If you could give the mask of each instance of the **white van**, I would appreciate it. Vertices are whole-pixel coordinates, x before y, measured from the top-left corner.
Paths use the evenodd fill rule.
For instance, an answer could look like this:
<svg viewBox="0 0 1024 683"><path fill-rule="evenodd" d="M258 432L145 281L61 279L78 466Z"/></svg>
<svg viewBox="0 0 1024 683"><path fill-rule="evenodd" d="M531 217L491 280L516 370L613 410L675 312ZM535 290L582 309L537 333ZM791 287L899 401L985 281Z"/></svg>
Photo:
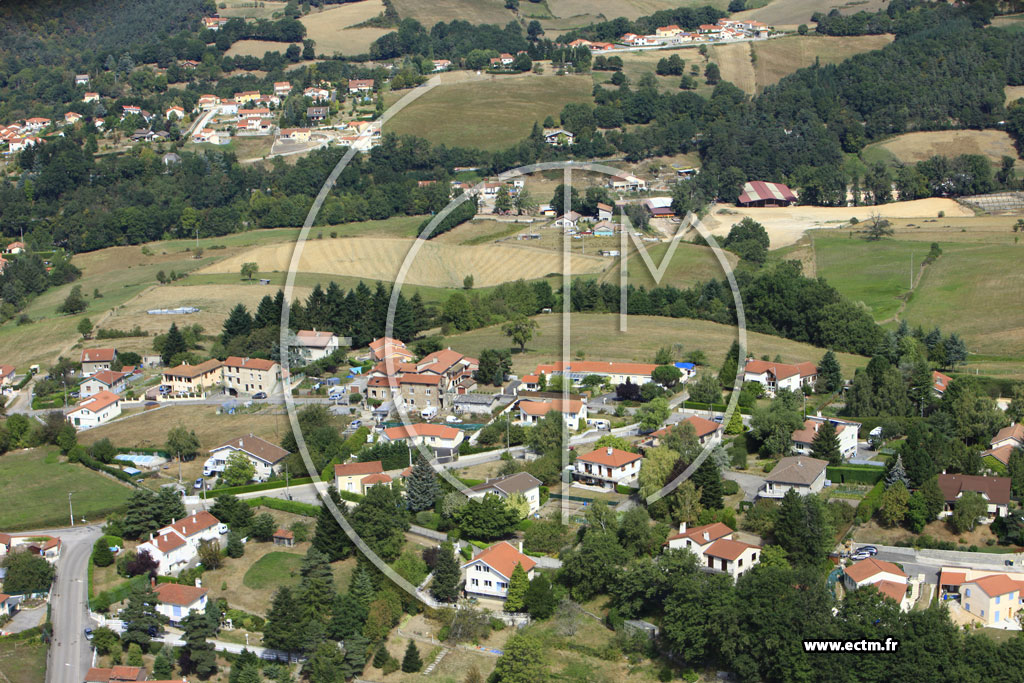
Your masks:
<svg viewBox="0 0 1024 683"><path fill-rule="evenodd" d="M421 417L426 420L429 420L433 418L437 415L438 411L437 407L429 406L421 411Z"/></svg>
<svg viewBox="0 0 1024 683"><path fill-rule="evenodd" d="M593 428L601 430L610 430L610 421L605 419L587 419L587 426Z"/></svg>

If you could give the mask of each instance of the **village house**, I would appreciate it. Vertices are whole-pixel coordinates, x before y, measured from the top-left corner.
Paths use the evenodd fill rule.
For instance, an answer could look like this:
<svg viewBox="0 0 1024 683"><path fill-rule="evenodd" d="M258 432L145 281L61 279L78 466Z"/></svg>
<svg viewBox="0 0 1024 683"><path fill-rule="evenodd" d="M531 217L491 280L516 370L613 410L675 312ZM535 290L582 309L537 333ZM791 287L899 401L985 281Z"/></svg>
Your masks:
<svg viewBox="0 0 1024 683"><path fill-rule="evenodd" d="M268 394L274 391L281 378L280 366L277 362L263 359L230 356L224 361L223 378L224 385L228 392L234 395L263 393Z"/></svg>
<svg viewBox="0 0 1024 683"><path fill-rule="evenodd" d="M451 61L446 59L436 59L432 61L433 65L433 71L436 72L445 71L451 67Z"/></svg>
<svg viewBox="0 0 1024 683"><path fill-rule="evenodd" d="M431 407L439 411L445 407L445 380L441 375L429 374L410 373L404 374L396 379L398 387L399 400L406 408L421 411Z"/></svg>
<svg viewBox="0 0 1024 683"><path fill-rule="evenodd" d="M0 533L0 559L13 552L25 552L43 557L51 564L55 564L60 557L62 548L61 538L48 535L38 534L12 534Z"/></svg>
<svg viewBox="0 0 1024 683"><path fill-rule="evenodd" d="M576 430L587 423L587 406L582 400L568 399L570 400L555 399L550 401L540 400L520 400L519 405L519 420L525 425L535 425L551 411L560 412L567 428L571 430Z"/></svg>
<svg viewBox="0 0 1024 683"><path fill-rule="evenodd" d="M294 547L294 533L288 529L278 528L273 535L272 542L276 545L287 547Z"/></svg>
<svg viewBox="0 0 1024 683"><path fill-rule="evenodd" d="M478 369L479 363L477 359L469 357L448 348L434 352L423 357L416 365L418 373L439 375L450 381L455 381L468 374L470 375Z"/></svg>
<svg viewBox="0 0 1024 683"><path fill-rule="evenodd" d="M805 419L803 427L793 432L791 437L793 451L798 455L811 455L813 439L822 425L828 422L834 424L839 444L839 450L843 457L848 459L856 455L860 424L852 421L818 416L811 416Z"/></svg>
<svg viewBox="0 0 1024 683"><path fill-rule="evenodd" d="M656 28L655 35L662 37L671 37L684 32L679 26L673 24Z"/></svg>
<svg viewBox="0 0 1024 683"><path fill-rule="evenodd" d="M943 567L939 574L938 587L942 595L939 603L948 605L950 600L958 601L961 608L970 614L984 626L1014 630L1020 629L1019 612L1024 603L1024 574L1015 572L1009 573L991 573L990 570L958 567Z"/></svg>
<svg viewBox="0 0 1024 683"><path fill-rule="evenodd" d="M383 401L393 401L395 397L400 395L398 388L398 377L394 376L390 377L386 376L374 376L367 380L365 391L366 398L370 400Z"/></svg>
<svg viewBox="0 0 1024 683"><path fill-rule="evenodd" d="M83 683L131 683L137 681L146 681L147 677L146 670L142 667L138 667L122 665L115 665L109 668L105 668L93 667L88 670Z"/></svg>
<svg viewBox="0 0 1024 683"><path fill-rule="evenodd" d="M529 581L534 578L536 562L524 554L520 542L518 548L507 541L501 541L476 554L470 561L460 566L465 578L464 590L467 594L504 600L508 594L508 586L513 572L517 564L522 566Z"/></svg>
<svg viewBox="0 0 1024 683"><path fill-rule="evenodd" d="M187 362L173 368L165 370L162 374L162 385L169 387L169 393L181 395L188 394L202 394L208 389L218 386L222 383L224 363L216 359L211 359L195 365L191 365Z"/></svg>
<svg viewBox="0 0 1024 683"><path fill-rule="evenodd" d="M33 117L25 120L25 127L28 131L37 132L42 130L47 127L52 123L49 118L39 117Z"/></svg>
<svg viewBox="0 0 1024 683"><path fill-rule="evenodd" d="M74 83L76 86L81 85L86 85L90 82L90 78L88 74L77 74L74 79Z"/></svg>
<svg viewBox="0 0 1024 683"><path fill-rule="evenodd" d="M769 474L765 475L765 483L762 489L758 492L758 496L764 498L781 498L791 489L801 496L819 492L823 489L826 476L827 461L804 456L781 457Z"/></svg>
<svg viewBox="0 0 1024 683"><path fill-rule="evenodd" d="M981 453L982 459L992 458L1004 468L1008 466L1010 456L1015 449L1024 447L1024 424L1016 423L1002 429L992 438L989 449Z"/></svg>
<svg viewBox="0 0 1024 683"><path fill-rule="evenodd" d="M82 101L86 103L97 101L99 101L100 97L99 93L95 92L85 92Z"/></svg>
<svg viewBox="0 0 1024 683"><path fill-rule="evenodd" d="M677 424L687 423L693 426L699 444L706 447L709 443L713 446L721 443L723 432L723 424L700 417L696 415L691 415ZM645 446L659 446L676 425L669 425L651 433Z"/></svg>
<svg viewBox="0 0 1024 683"><path fill-rule="evenodd" d="M489 418L497 402L498 396L495 394L489 394L472 392L468 392L460 394L456 391L456 395L452 403L452 409L454 413L464 415L483 415Z"/></svg>
<svg viewBox="0 0 1024 683"><path fill-rule="evenodd" d="M579 213L575 211L570 211L564 214L554 221L554 226L559 228L568 229L575 229L584 217Z"/></svg>
<svg viewBox="0 0 1024 683"><path fill-rule="evenodd" d="M648 190L646 181L633 175L625 175L623 176L614 176L609 180L608 185L610 188L618 192L640 192Z"/></svg>
<svg viewBox="0 0 1024 683"><path fill-rule="evenodd" d="M575 360L567 363L563 361L538 365L533 374L537 376L544 375L549 379L553 376L558 375L569 378L573 386L579 386L586 377L593 375L605 377L610 384L615 385L629 381L634 384L645 384L651 381L652 372L658 367L656 364L644 363Z"/></svg>
<svg viewBox="0 0 1024 683"><path fill-rule="evenodd" d="M627 485L638 477L641 467L643 456L637 453L633 453L611 447L595 449L577 456L572 472L574 480L586 484L614 490L618 485Z"/></svg>
<svg viewBox="0 0 1024 683"><path fill-rule="evenodd" d="M233 99L226 99L221 101L217 108L219 114L225 117L236 116L239 109L239 103Z"/></svg>
<svg viewBox="0 0 1024 683"><path fill-rule="evenodd" d="M339 349L339 338L332 332L320 331L315 330L301 330L296 333L296 345L306 361L316 361L331 355Z"/></svg>
<svg viewBox="0 0 1024 683"><path fill-rule="evenodd" d="M543 135L545 142L550 145L573 145L575 141L575 135L571 132L561 128L545 129Z"/></svg>
<svg viewBox="0 0 1024 683"><path fill-rule="evenodd" d="M217 107L221 104L220 98L212 94L204 94L199 97L197 103L200 109L207 110Z"/></svg>
<svg viewBox="0 0 1024 683"><path fill-rule="evenodd" d="M310 86L304 89L303 96L309 98L314 102L328 102L331 98L331 91L324 88Z"/></svg>
<svg viewBox="0 0 1024 683"><path fill-rule="evenodd" d="M286 96L291 93L292 88L292 84L288 81L281 82L274 82L274 93L280 97Z"/></svg>
<svg viewBox="0 0 1024 683"><path fill-rule="evenodd" d="M64 117L64 121L65 125L73 125L83 119L82 115L72 111L65 113Z"/></svg>
<svg viewBox="0 0 1024 683"><path fill-rule="evenodd" d="M205 510L197 511L162 528L151 534L149 539L139 544L135 550L139 553L146 551L158 563L157 574L168 575L175 575L184 569L198 557L198 549L201 543L211 541L219 543L221 534L227 532L227 527L211 514Z"/></svg>
<svg viewBox="0 0 1024 683"><path fill-rule="evenodd" d="M103 424L121 415L121 403L122 399L120 395L105 390L97 393L91 397L80 402L77 407L72 409L65 415L65 419L77 429L85 429Z"/></svg>
<svg viewBox="0 0 1024 683"><path fill-rule="evenodd" d="M246 91L244 92L238 92L234 93L233 99L236 103L241 104L258 101L262 94L258 91Z"/></svg>
<svg viewBox="0 0 1024 683"><path fill-rule="evenodd" d="M762 547L733 539L734 530L720 522L691 528L684 522L680 524L678 533L668 537L664 545L671 549L686 549L697 556L701 566L711 571L726 573L735 580L758 563Z"/></svg>
<svg viewBox="0 0 1024 683"><path fill-rule="evenodd" d="M284 140L291 140L296 142L305 143L309 142L310 138L310 128L291 128L280 130L279 137Z"/></svg>
<svg viewBox="0 0 1024 683"><path fill-rule="evenodd" d="M779 390L786 390L798 392L805 386L813 388L817 380L817 368L813 362L804 362L793 365L752 359L748 358L745 364L743 382L757 382L763 385L768 396L774 397Z"/></svg>
<svg viewBox="0 0 1024 683"><path fill-rule="evenodd" d="M426 423L408 425L402 425L384 429L381 435L381 440L388 443L403 441L413 446L423 446L429 448L433 453L433 457L440 458L450 458L457 457L460 446L464 439L464 430L445 425Z"/></svg>
<svg viewBox="0 0 1024 683"><path fill-rule="evenodd" d="M240 119L245 118L253 118L264 119L271 118L273 115L269 109L265 107L256 107L258 108L244 109L238 109L238 116Z"/></svg>
<svg viewBox="0 0 1024 683"><path fill-rule="evenodd" d="M193 142L199 144L204 144L204 143L220 145L230 143L230 136L227 132L204 128L194 133L192 137Z"/></svg>
<svg viewBox="0 0 1024 683"><path fill-rule="evenodd" d="M121 371L117 372L109 370L102 370L95 373L85 380L79 388L81 398L87 398L95 395L103 391L107 391L117 394L122 394L126 391L127 383L128 373Z"/></svg>
<svg viewBox="0 0 1024 683"><path fill-rule="evenodd" d="M307 119L314 121L324 121L329 115L329 108L325 106L312 106L307 108L306 113Z"/></svg>
<svg viewBox="0 0 1024 683"><path fill-rule="evenodd" d="M18 241L14 241L5 246L2 253L11 255L23 253L26 251L26 246L24 242Z"/></svg>
<svg viewBox="0 0 1024 683"><path fill-rule="evenodd" d="M335 486L338 491L346 491L364 495L369 488L378 484L391 484L391 478L383 472L381 461L371 461L367 462L353 462L334 465Z"/></svg>
<svg viewBox="0 0 1024 683"><path fill-rule="evenodd" d="M210 17L203 17L204 28L215 31L219 30L223 25L227 23L228 19L224 17L214 16Z"/></svg>
<svg viewBox="0 0 1024 683"><path fill-rule="evenodd" d="M0 387L4 387L12 385L15 383L15 378L16 370L14 365L0 364Z"/></svg>
<svg viewBox="0 0 1024 683"><path fill-rule="evenodd" d="M598 202L596 206L597 210L597 217L599 221L611 221L613 216L614 208L607 204Z"/></svg>
<svg viewBox="0 0 1024 683"><path fill-rule="evenodd" d="M165 110L165 118L169 120L173 117L179 120L183 120L185 117L185 111L182 107L178 106L172 106Z"/></svg>
<svg viewBox="0 0 1024 683"><path fill-rule="evenodd" d="M910 609L910 601L906 598L908 579L907 575L895 564L872 557L855 562L851 565L843 568L843 587L848 591L856 590L865 586L872 585L882 594L894 600L905 611Z"/></svg>
<svg viewBox="0 0 1024 683"><path fill-rule="evenodd" d="M986 500L988 520L1007 516L1011 489L1011 478L995 476L994 477L957 474L948 474L944 472L937 477L939 487L943 494L945 501L945 508L938 516L941 520L951 515L958 499L966 492L974 492L979 494Z"/></svg>
<svg viewBox="0 0 1024 683"><path fill-rule="evenodd" d="M282 473L285 459L289 454L287 450L250 433L244 436L233 439L210 450L211 457L218 461L226 463L232 455L239 454L245 457L255 468L253 479L260 482L267 481L271 476Z"/></svg>
<svg viewBox="0 0 1024 683"><path fill-rule="evenodd" d="M470 498L482 498L488 494L493 494L502 499L506 499L516 494L521 494L529 504L529 514L535 513L540 507L540 491L541 481L527 472L520 472L515 474L488 480L484 483L466 489L466 494Z"/></svg>
<svg viewBox="0 0 1024 683"><path fill-rule="evenodd" d="M374 79L350 79L348 82L348 90L350 94L367 94L373 91L374 87Z"/></svg>
<svg viewBox="0 0 1024 683"><path fill-rule="evenodd" d="M200 580L196 579L196 586L191 586L174 583L161 583L155 586L154 590L158 598L158 602L156 606L157 612L164 616L172 626L179 626L182 620L193 612L204 613L206 608L208 589L199 585Z"/></svg>
<svg viewBox="0 0 1024 683"><path fill-rule="evenodd" d="M934 395L940 398L943 396L948 386L952 382L952 378L938 371L933 371L932 376L932 387Z"/></svg>

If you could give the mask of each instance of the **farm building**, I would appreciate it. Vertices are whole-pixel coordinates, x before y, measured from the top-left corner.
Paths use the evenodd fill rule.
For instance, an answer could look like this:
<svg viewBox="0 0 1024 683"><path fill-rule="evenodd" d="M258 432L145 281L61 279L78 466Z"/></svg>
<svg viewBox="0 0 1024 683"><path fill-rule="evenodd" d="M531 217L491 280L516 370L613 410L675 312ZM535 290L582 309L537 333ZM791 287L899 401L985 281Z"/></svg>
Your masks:
<svg viewBox="0 0 1024 683"><path fill-rule="evenodd" d="M788 206L796 201L797 197L790 188L784 184L760 181L752 181L744 184L743 190L738 199L738 204L744 206L762 207L771 206Z"/></svg>

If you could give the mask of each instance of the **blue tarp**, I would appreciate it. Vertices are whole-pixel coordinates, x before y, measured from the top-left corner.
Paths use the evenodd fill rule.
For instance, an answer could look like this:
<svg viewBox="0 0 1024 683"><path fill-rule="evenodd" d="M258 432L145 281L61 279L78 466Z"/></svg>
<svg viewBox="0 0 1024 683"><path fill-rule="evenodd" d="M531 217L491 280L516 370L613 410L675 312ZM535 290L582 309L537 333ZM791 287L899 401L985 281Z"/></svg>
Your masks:
<svg viewBox="0 0 1024 683"><path fill-rule="evenodd" d="M684 370L692 370L695 368L695 364L691 362L674 362L675 367Z"/></svg>

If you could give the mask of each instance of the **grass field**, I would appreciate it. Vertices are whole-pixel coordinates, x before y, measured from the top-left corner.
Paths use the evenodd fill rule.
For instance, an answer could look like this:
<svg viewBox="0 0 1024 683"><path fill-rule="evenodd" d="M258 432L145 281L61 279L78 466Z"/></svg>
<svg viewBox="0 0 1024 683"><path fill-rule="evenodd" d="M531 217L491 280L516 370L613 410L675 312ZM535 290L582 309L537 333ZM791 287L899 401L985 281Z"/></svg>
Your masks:
<svg viewBox="0 0 1024 683"><path fill-rule="evenodd" d="M723 80L729 81L748 94L754 94L756 87L756 78L755 69L751 59L751 43L744 42L740 43L715 45L709 48L709 60L718 64Z"/></svg>
<svg viewBox="0 0 1024 683"><path fill-rule="evenodd" d="M1024 98L1024 86L1014 86L1006 85L1004 89L1006 96L1006 103L1007 105L1021 98Z"/></svg>
<svg viewBox="0 0 1024 683"><path fill-rule="evenodd" d="M228 7L220 8L218 12L220 16L249 18L254 19L269 19L276 13L283 11L287 3L270 0L255 1L251 0L231 0L226 3Z"/></svg>
<svg viewBox="0 0 1024 683"><path fill-rule="evenodd" d="M833 8L838 8L842 14L854 14L861 11L872 12L885 8L889 3L884 0L829 0L825 2L818 0L773 0L762 7L732 14L732 18L762 21L776 27L795 27L802 23L810 23L811 14L819 11L828 14Z"/></svg>
<svg viewBox="0 0 1024 683"><path fill-rule="evenodd" d="M281 586L297 586L300 580L299 570L302 564L303 556L293 552L274 551L267 554L251 565L244 575L243 584L248 588L255 590L274 590Z"/></svg>
<svg viewBox="0 0 1024 683"><path fill-rule="evenodd" d="M573 355L583 351L586 360L611 360L627 362L651 362L658 347L681 344L684 353L697 349L705 351L710 367L718 368L737 333L735 327L705 321L648 316L629 316L627 332L619 332L619 319L617 315L575 313L571 319L571 348ZM525 353L513 353L513 367L516 372L522 373L534 370L538 362L560 359L562 351L561 314L535 316L539 326ZM785 363L820 359L824 351L810 345L762 334L748 333L748 353L756 357L766 354L773 358L778 354ZM488 348L508 348L511 344L498 325L447 337L445 343L469 355L475 355ZM838 354L845 374L852 375L853 368L865 366L868 359L848 354Z"/></svg>
<svg viewBox="0 0 1024 683"><path fill-rule="evenodd" d="M422 2L422 0L393 0L394 7L402 19L411 18L416 19L429 30L436 23L460 20L475 24L483 24L488 23L503 26L514 19L513 13L505 8L503 0L435 0L431 2Z"/></svg>
<svg viewBox="0 0 1024 683"><path fill-rule="evenodd" d="M867 146L863 152L865 159L886 161L887 156L896 161L906 163L915 163L936 156L955 156L963 154L981 154L998 165L1004 155L1020 160L1008 132L996 130L957 130L951 131L915 132L901 135ZM872 152L882 150L882 156L873 156Z"/></svg>
<svg viewBox="0 0 1024 683"><path fill-rule="evenodd" d="M367 54L372 41L394 29L370 28L349 28L379 15L385 10L382 0L363 0L359 2L348 3L320 11L314 11L300 19L307 29L307 37L315 41L317 54L330 55L336 54L347 55Z"/></svg>
<svg viewBox="0 0 1024 683"><path fill-rule="evenodd" d="M281 52L283 55L291 43L274 41L258 40L240 40L231 45L225 56L231 57L240 56L250 56L262 58L266 52Z"/></svg>
<svg viewBox="0 0 1024 683"><path fill-rule="evenodd" d="M428 242L422 243L404 278L404 282L441 287L460 287L466 275L473 274L477 286L485 287L516 279L536 279L561 270L561 254L515 245L453 246ZM349 276L394 281L415 242L410 240L356 238L340 240L326 240L315 249L306 248L302 256L301 271L344 274ZM234 273L239 271L241 264L248 261L258 263L263 271L287 271L290 251L271 246L262 246L210 266L203 273ZM608 264L607 259L591 256L579 256L572 261L576 273L598 272ZM216 291L209 291L210 296L217 295Z"/></svg>
<svg viewBox="0 0 1024 683"><path fill-rule="evenodd" d="M616 53L623 61L623 73L631 84L635 84L646 74L654 75L660 90L664 92L679 92L680 76L660 76L656 74L657 62L676 53L686 64L686 73L689 74L691 65L696 63L700 68L700 74L696 78L698 86L695 92L706 96L710 94L713 88L705 83L702 75L705 62L698 52L698 48L695 46L670 50L655 50L636 52ZM592 72L593 80L597 83L606 84L611 80L612 72Z"/></svg>
<svg viewBox="0 0 1024 683"><path fill-rule="evenodd" d="M778 82L783 77L801 68L813 65L817 60L822 64L836 64L856 54L880 49L891 42L894 36L888 35L839 37L819 36L812 35L785 37L750 44L757 60L754 66L756 86L758 91Z"/></svg>
<svg viewBox="0 0 1024 683"><path fill-rule="evenodd" d="M658 286L672 286L684 288L701 281L706 281L712 278L720 279L724 278L724 272L716 256L711 248L689 244L681 241L673 255L659 284L656 280L639 253L634 249L630 249L628 267L629 283L638 287L643 286L649 289ZM667 243L645 245L656 269L660 266L669 247ZM610 269L601 278L602 282L618 283L620 276L618 266ZM738 260L736 256L730 252L725 253L730 265L734 266Z"/></svg>
<svg viewBox="0 0 1024 683"><path fill-rule="evenodd" d="M566 103L591 101L592 80L585 76L564 76L527 74L519 76L500 76L436 88L422 96L400 112L385 127L385 131L424 137L433 143L457 147L474 147L490 150L503 149L528 137L535 121L542 122L549 115L557 117Z"/></svg>
<svg viewBox="0 0 1024 683"><path fill-rule="evenodd" d="M39 683L46 678L47 645L37 641L22 641L11 639L1 639L0 644L0 679L7 683Z"/></svg>
<svg viewBox="0 0 1024 683"><path fill-rule="evenodd" d="M7 453L0 460L0 526L5 531L67 525L68 519L67 501L69 492L73 492L73 505L76 518L98 519L124 504L132 490L129 486L77 464L59 462L57 455L48 455L47 450L39 448L24 451Z"/></svg>

